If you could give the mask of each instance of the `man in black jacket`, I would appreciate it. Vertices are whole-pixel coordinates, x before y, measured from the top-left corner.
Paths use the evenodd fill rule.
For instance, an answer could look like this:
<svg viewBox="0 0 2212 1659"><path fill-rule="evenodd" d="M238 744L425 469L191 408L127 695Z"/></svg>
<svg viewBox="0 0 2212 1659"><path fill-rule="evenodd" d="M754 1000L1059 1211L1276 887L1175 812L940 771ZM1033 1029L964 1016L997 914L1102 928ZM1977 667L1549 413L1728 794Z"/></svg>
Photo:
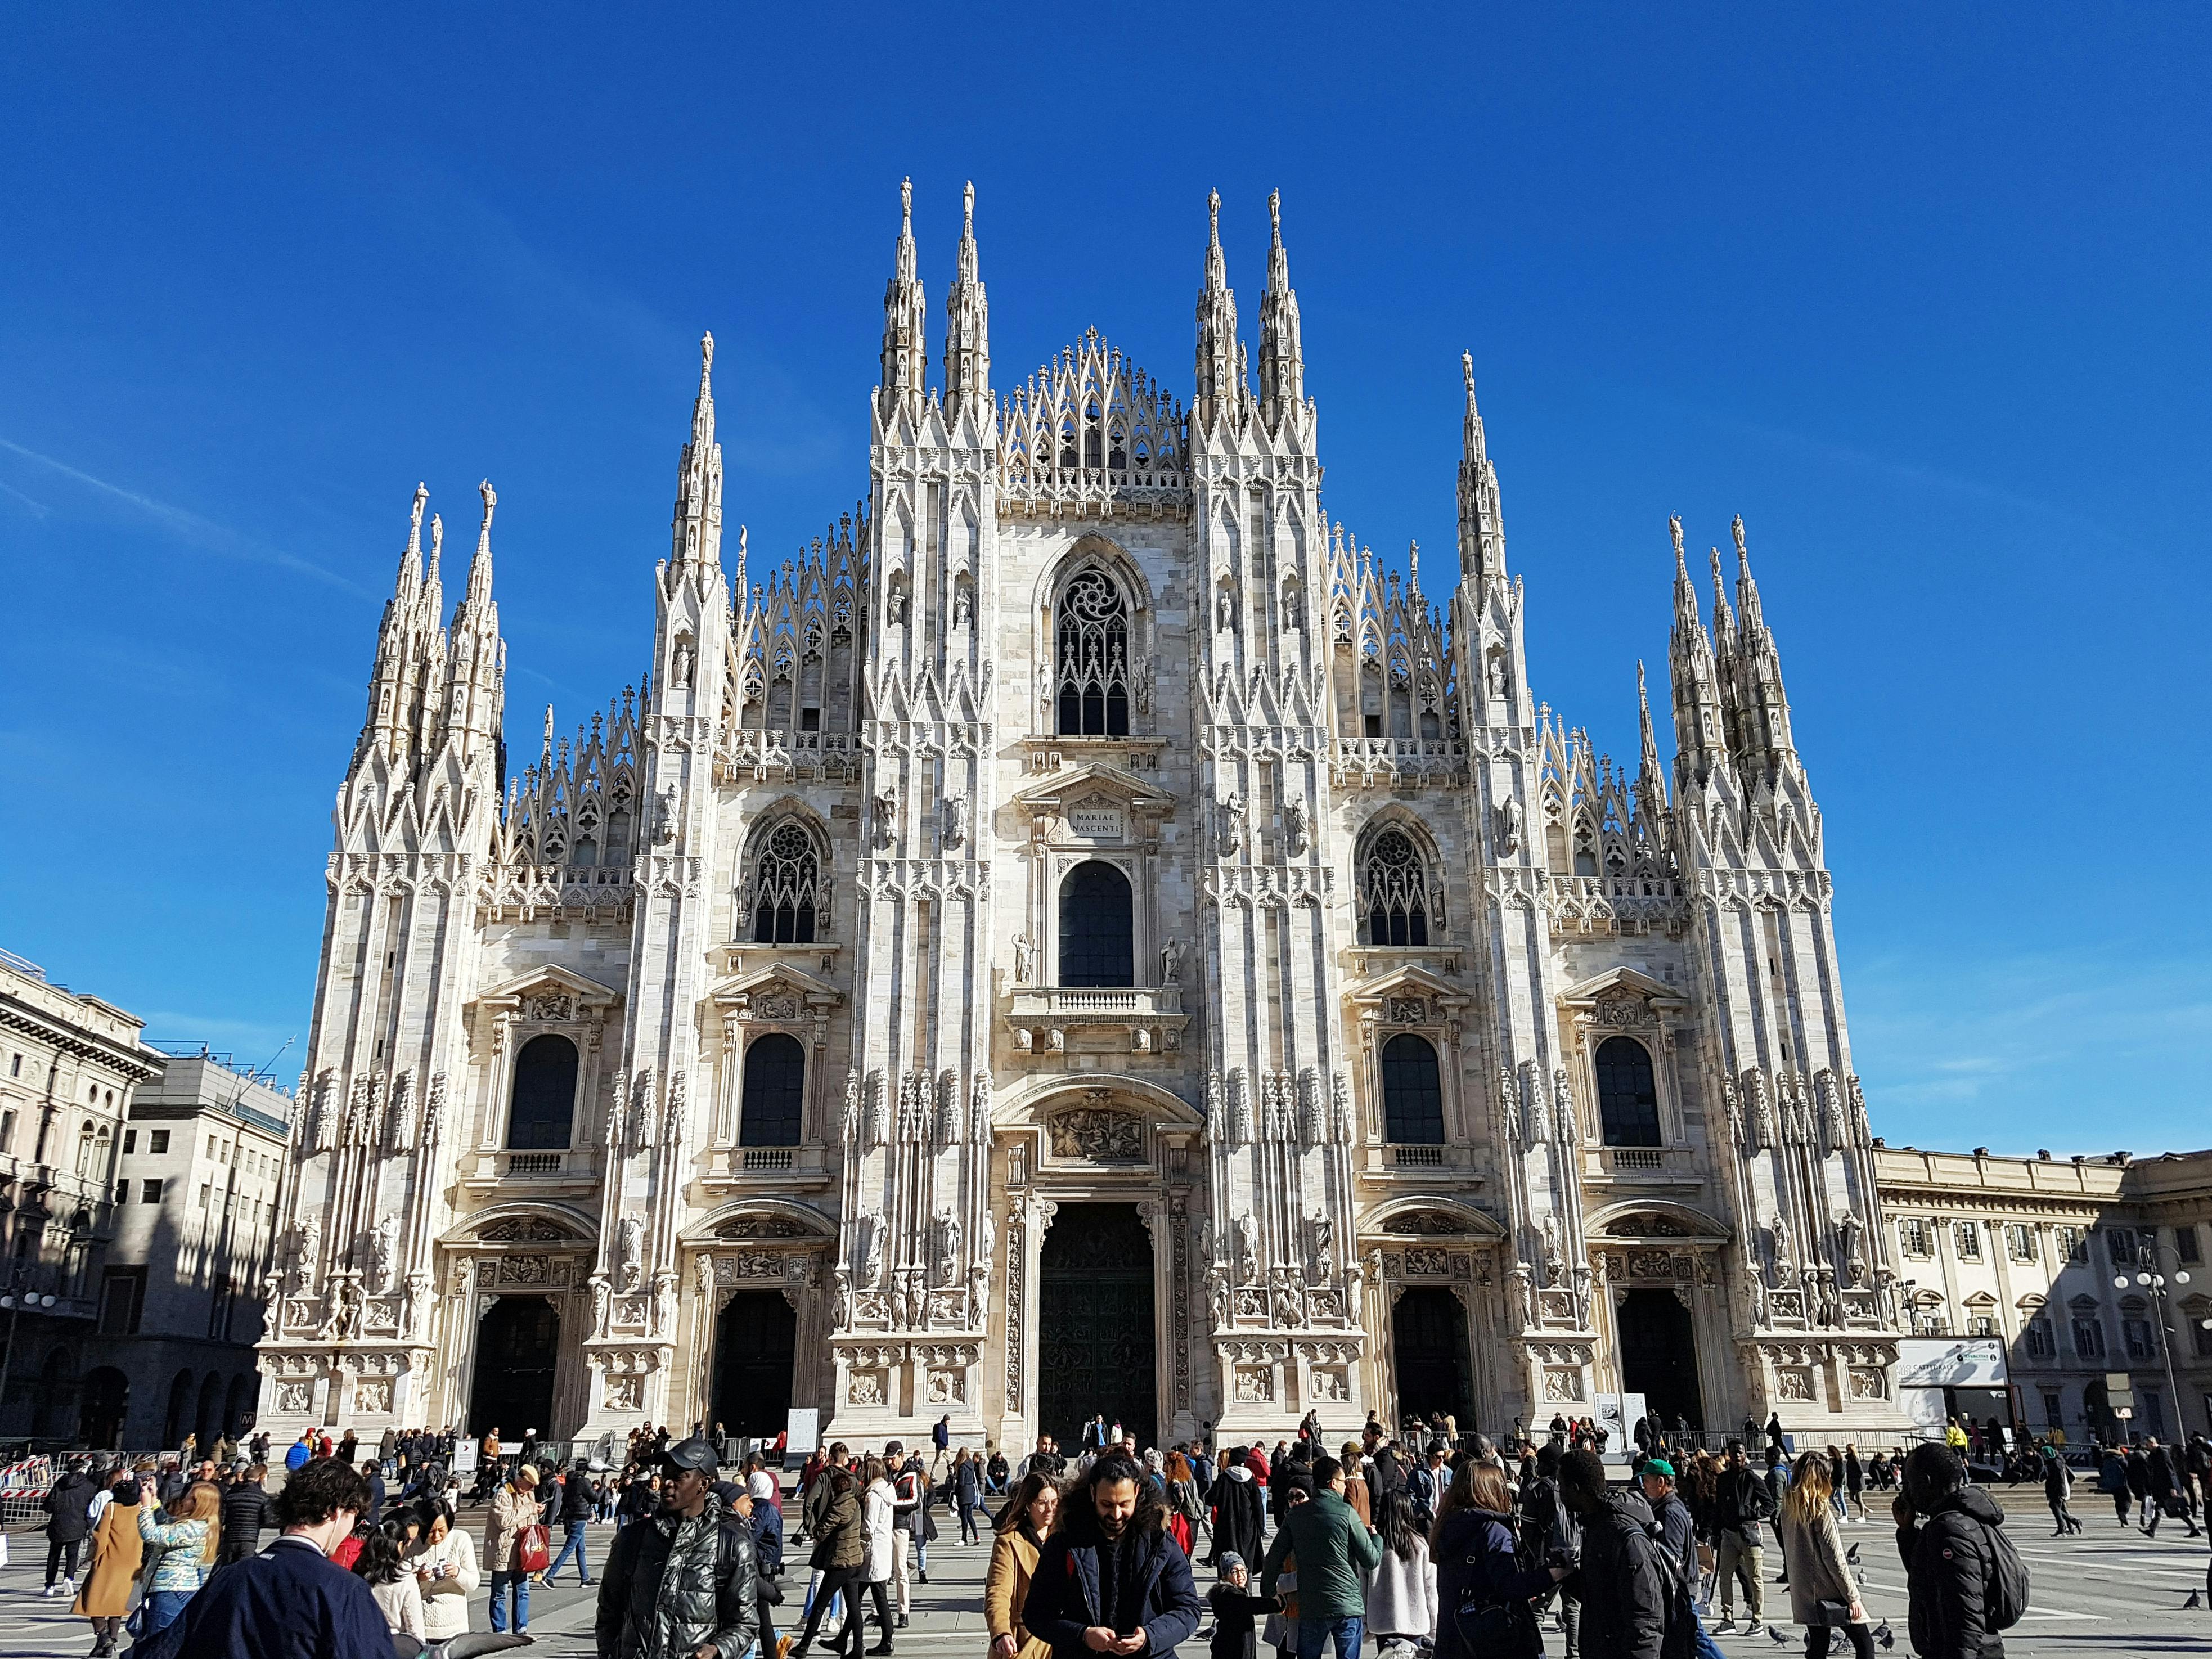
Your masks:
<svg viewBox="0 0 2212 1659"><path fill-rule="evenodd" d="M1987 1493L1966 1483L1965 1468L1954 1451L1938 1442L1917 1444L1905 1460L1902 1490L1893 1504L1899 1549L1908 1575L1910 1635L1913 1650L1923 1659L2003 1659L2004 1647L1997 1633L1986 1626L1990 1583L1996 1569L1996 1546L1988 1531L2004 1523L2002 1512Z"/></svg>
<svg viewBox="0 0 2212 1659"><path fill-rule="evenodd" d="M587 1524L596 1513L599 1498L584 1461L574 1462L562 1480L558 1515L548 1514L548 1522L557 1519L564 1528L564 1541L557 1555L550 1562L544 1575L545 1583L553 1583L562 1565L574 1554L576 1563L580 1586L588 1587L591 1583L586 1546Z"/></svg>
<svg viewBox="0 0 2212 1659"><path fill-rule="evenodd" d="M756 1556L749 1524L726 1511L714 1492L719 1468L712 1443L696 1437L672 1445L665 1455L665 1505L657 1514L621 1529L601 1577L594 1626L599 1659L740 1659L757 1636Z"/></svg>
<svg viewBox="0 0 2212 1659"><path fill-rule="evenodd" d="M54 1484L42 1504L49 1517L46 1529L49 1545L43 1596L75 1595L79 1557L83 1540L90 1529L89 1506L97 1489L80 1463L71 1463Z"/></svg>
<svg viewBox="0 0 2212 1659"><path fill-rule="evenodd" d="M1758 1632L1763 1614L1763 1525L1778 1512L1768 1486L1748 1465L1742 1443L1731 1439L1715 1491L1712 1525L1717 1553L1717 1572L1722 1620L1714 1628L1717 1633L1733 1632L1735 1589L1740 1582L1743 1589L1747 1619L1746 1635Z"/></svg>
<svg viewBox="0 0 2212 1659"><path fill-rule="evenodd" d="M260 1531L271 1522L270 1500L264 1487L266 1465L257 1463L248 1468L238 1480L222 1490L220 1511L221 1540L217 1563L218 1566L248 1559L258 1553Z"/></svg>
<svg viewBox="0 0 2212 1659"><path fill-rule="evenodd" d="M1608 1493L1604 1466L1595 1452L1577 1449L1561 1459L1559 1479L1561 1498L1582 1523L1583 1546L1579 1568L1569 1583L1578 1587L1581 1597L1581 1650L1607 1659L1660 1659L1666 1628L1666 1582L1650 1529L1654 1524L1651 1510L1639 1496Z"/></svg>
<svg viewBox="0 0 2212 1659"><path fill-rule="evenodd" d="M1066 1497L1060 1526L1039 1554L1020 1621L1032 1636L1049 1642L1055 1659L1135 1659L1136 1656L1164 1656L1195 1632L1201 1613L1188 1559L1164 1525L1165 1515L1156 1489L1135 1462L1110 1452L1093 1463L1082 1486Z"/></svg>

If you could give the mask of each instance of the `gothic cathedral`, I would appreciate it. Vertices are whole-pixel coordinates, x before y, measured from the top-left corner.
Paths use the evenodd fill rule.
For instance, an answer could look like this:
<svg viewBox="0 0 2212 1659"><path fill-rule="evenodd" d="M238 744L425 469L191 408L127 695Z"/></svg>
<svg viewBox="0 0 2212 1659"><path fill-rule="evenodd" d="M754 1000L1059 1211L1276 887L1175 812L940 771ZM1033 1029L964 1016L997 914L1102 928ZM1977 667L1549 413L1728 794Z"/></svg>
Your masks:
<svg viewBox="0 0 2212 1659"><path fill-rule="evenodd" d="M1469 362L1455 578L1441 607L1323 515L1319 436L1277 206L1252 375L1212 209L1188 404L1091 332L1009 392L994 392L970 189L933 388L909 200L887 293L866 498L794 560L749 583L743 532L727 562L708 339L642 683L509 775L489 484L464 594L444 613L441 527L418 489L357 744L338 794L303 1124L261 1353L264 1426L431 1425L588 1439L648 1421L773 1435L799 1406L854 1443L934 1423L1016 1449L1102 1411L1143 1438L1279 1434L1311 1408L1332 1431L1418 1411L1499 1431L1637 1394L1665 1420L1717 1428L1769 1414L1826 1438L1896 1425L1897 1281L1842 1005L1821 830L1738 520L1735 580L1702 609L1674 523L1671 769L1645 702L1632 774L1538 703Z"/></svg>

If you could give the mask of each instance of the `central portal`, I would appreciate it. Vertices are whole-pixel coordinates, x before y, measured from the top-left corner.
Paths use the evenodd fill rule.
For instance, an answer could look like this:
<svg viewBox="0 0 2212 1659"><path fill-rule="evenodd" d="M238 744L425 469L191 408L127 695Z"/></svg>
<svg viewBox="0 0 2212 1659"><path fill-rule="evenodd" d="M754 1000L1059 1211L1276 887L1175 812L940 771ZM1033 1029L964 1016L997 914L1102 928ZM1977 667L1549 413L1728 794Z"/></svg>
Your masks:
<svg viewBox="0 0 2212 1659"><path fill-rule="evenodd" d="M1071 1454L1079 1446L1081 1425L1099 1413L1135 1436L1140 1449L1157 1443L1153 1259L1151 1240L1133 1204L1061 1203L1041 1247L1037 1357L1038 1429L1056 1437Z"/></svg>
<svg viewBox="0 0 2212 1659"><path fill-rule="evenodd" d="M791 1401L797 1316L780 1291L753 1291L733 1293L717 1316L714 1367L713 1421L716 1434L769 1438L786 1429Z"/></svg>
<svg viewBox="0 0 2212 1659"><path fill-rule="evenodd" d="M480 1322L467 1433L479 1437L495 1429L508 1443L519 1443L526 1434L549 1435L556 1431L551 1418L561 1324L554 1303L543 1297L501 1297Z"/></svg>
<svg viewBox="0 0 2212 1659"><path fill-rule="evenodd" d="M1698 1430L1705 1426L1692 1314L1673 1290L1638 1289L1628 1291L1620 1304L1617 1316L1624 1389L1644 1395L1647 1412L1656 1424L1670 1429L1680 1424Z"/></svg>

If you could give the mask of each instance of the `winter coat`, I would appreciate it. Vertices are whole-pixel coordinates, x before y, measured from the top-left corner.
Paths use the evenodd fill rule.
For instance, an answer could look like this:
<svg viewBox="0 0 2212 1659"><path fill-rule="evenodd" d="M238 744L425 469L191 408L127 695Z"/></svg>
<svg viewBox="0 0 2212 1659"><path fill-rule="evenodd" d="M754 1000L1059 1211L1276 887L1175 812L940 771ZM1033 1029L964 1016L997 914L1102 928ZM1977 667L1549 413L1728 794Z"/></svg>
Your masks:
<svg viewBox="0 0 2212 1659"><path fill-rule="evenodd" d="M1984 1627L1988 1582L1994 1567L1993 1551L1983 1528L2003 1524L2002 1511L1984 1490L1968 1486L1945 1496L1918 1524L1899 1528L1896 1540L1908 1575L1911 1644L1922 1659L2002 1659L2004 1650L2000 1637Z"/></svg>
<svg viewBox="0 0 2212 1659"><path fill-rule="evenodd" d="M2128 1452L2125 1461L2125 1468L2128 1489L2134 1497L2141 1499L2148 1492L2148 1462L2143 1452L2139 1448Z"/></svg>
<svg viewBox="0 0 2212 1659"><path fill-rule="evenodd" d="M223 1489L221 1500L220 1516L222 1537L228 1545L244 1544L246 1553L251 1553L258 1546L258 1535L263 1528L270 1523L270 1499L261 1484L242 1480Z"/></svg>
<svg viewBox="0 0 2212 1659"><path fill-rule="evenodd" d="M1825 1600L1852 1606L1862 1599L1830 1509L1824 1504L1808 1525L1798 1520L1794 1510L1786 1508L1778 1525L1784 1559L1788 1565L1791 1618L1800 1625L1819 1623L1817 1603Z"/></svg>
<svg viewBox="0 0 2212 1659"><path fill-rule="evenodd" d="M1518 1566L1511 1516L1476 1509L1457 1510L1445 1519L1436 1546L1437 1597L1437 1610L1436 1659L1488 1659L1472 1651L1455 1616L1460 1608L1532 1598L1550 1589L1554 1581L1542 1564L1525 1571Z"/></svg>
<svg viewBox="0 0 2212 1659"><path fill-rule="evenodd" d="M392 1632L410 1635L420 1640L425 1640L423 1603L419 1589L412 1573L404 1573L391 1583L370 1586L371 1593Z"/></svg>
<svg viewBox="0 0 2212 1659"><path fill-rule="evenodd" d="M537 1498L513 1482L503 1482L494 1496L489 1508L483 1559L493 1572L519 1571L516 1558L520 1529L538 1523L543 1508Z"/></svg>
<svg viewBox="0 0 2212 1659"><path fill-rule="evenodd" d="M50 1540L61 1542L81 1541L91 1528L88 1507L97 1488L87 1476L73 1471L63 1474L50 1490L42 1506L51 1517L45 1530Z"/></svg>
<svg viewBox="0 0 2212 1659"><path fill-rule="evenodd" d="M133 1580L142 1564L144 1547L138 1530L139 1505L126 1506L110 1502L93 1534L92 1563L71 1611L88 1619L122 1617L130 1612Z"/></svg>
<svg viewBox="0 0 2212 1659"><path fill-rule="evenodd" d="M957 1468L954 1477L957 1500L962 1511L972 1510L976 1505L979 1496L979 1467L972 1459Z"/></svg>
<svg viewBox="0 0 2212 1659"><path fill-rule="evenodd" d="M2101 1493L2110 1496L2130 1491L2129 1470L2125 1458L2116 1450L2106 1453L2100 1469L2098 1489Z"/></svg>
<svg viewBox="0 0 2212 1659"><path fill-rule="evenodd" d="M1020 1646L1017 1659L1047 1659L1051 1649L1042 1638L1030 1635L1022 1620L1039 1553L1038 1547L1018 1525L995 1534L983 1591L988 1636L994 1644L1000 1637L1012 1635Z"/></svg>
<svg viewBox="0 0 2212 1659"><path fill-rule="evenodd" d="M1160 1659L1195 1632L1201 1608L1184 1551L1160 1526L1125 1532L1118 1549L1123 1557L1110 1618L1106 1616L1101 1586L1101 1557L1115 1553L1101 1536L1095 1517L1079 1509L1068 1525L1048 1540L1040 1552L1021 1618L1030 1634L1048 1643L1055 1659L1093 1659L1084 1640L1085 1629L1104 1623L1122 1635L1143 1628L1148 1636L1147 1659Z"/></svg>
<svg viewBox="0 0 2212 1659"><path fill-rule="evenodd" d="M1387 1547L1381 1549L1377 1564L1362 1574L1366 1628L1379 1638L1396 1634L1417 1638L1430 1637L1436 1629L1437 1613L1437 1573L1425 1540L1413 1536L1413 1555L1409 1560Z"/></svg>
<svg viewBox="0 0 2212 1659"><path fill-rule="evenodd" d="M1210 1659L1255 1659L1257 1649L1255 1622L1259 1617L1279 1610L1277 1602L1270 1598L1254 1596L1227 1583L1218 1583L1207 1591L1206 1601L1216 1621L1209 1644Z"/></svg>
<svg viewBox="0 0 2212 1659"><path fill-rule="evenodd" d="M422 1546L405 1564L416 1572L432 1575L428 1582L417 1579L422 1603L423 1639L428 1643L444 1642L469 1630L468 1597L479 1588L482 1579L474 1536L454 1527L439 1544ZM440 1583L459 1583L462 1593L437 1592L434 1587ZM436 1574L441 1565L448 1569L441 1580Z"/></svg>
<svg viewBox="0 0 2212 1659"><path fill-rule="evenodd" d="M1214 1485L1212 1548L1207 1565L1218 1566L1221 1553L1234 1553L1242 1555L1249 1564L1258 1559L1262 1547L1263 1506L1260 1486L1249 1468L1232 1467Z"/></svg>
<svg viewBox="0 0 2212 1659"><path fill-rule="evenodd" d="M210 1529L208 1521L201 1518L157 1525L150 1510L142 1504L137 1511L137 1526L141 1538L151 1554L155 1548L161 1552L145 1583L147 1592L173 1591L189 1593L198 1590L212 1568L204 1558Z"/></svg>
<svg viewBox="0 0 2212 1659"><path fill-rule="evenodd" d="M1378 1565L1382 1551L1377 1536L1332 1489L1323 1489L1307 1503L1288 1510L1265 1558L1261 1576L1262 1595L1273 1595L1285 1556L1295 1551L1300 1619L1330 1621L1364 1617L1365 1606L1360 1576Z"/></svg>
<svg viewBox="0 0 2212 1659"><path fill-rule="evenodd" d="M750 1529L710 1494L700 1516L688 1518L668 1510L621 1529L601 1579L595 1630L599 1653L609 1659L689 1659L699 1645L711 1644L723 1659L739 1659L758 1637L757 1576Z"/></svg>
<svg viewBox="0 0 2212 1659"><path fill-rule="evenodd" d="M2173 1465L2167 1447L2160 1445L2151 1448L2145 1455L2145 1493L2152 1498L2162 1500L2174 1496L2179 1490Z"/></svg>
<svg viewBox="0 0 2212 1659"><path fill-rule="evenodd" d="M598 1496L586 1475L573 1469L564 1480L559 1517L564 1525L588 1522L596 1512Z"/></svg>
<svg viewBox="0 0 2212 1659"><path fill-rule="evenodd" d="M892 1536L896 1504L894 1487L888 1480L879 1480L868 1486L861 1500L862 1529L866 1542L866 1556L860 1576L867 1583L889 1583L893 1574Z"/></svg>
<svg viewBox="0 0 2212 1659"><path fill-rule="evenodd" d="M1581 1597L1581 1650L1612 1659L1659 1659L1665 1626L1664 1581L1658 1557L1662 1547L1651 1537L1652 1514L1644 1501L1636 1495L1613 1495L1596 1515L1583 1517L1583 1552L1578 1570L1568 1582Z"/></svg>
<svg viewBox="0 0 2212 1659"><path fill-rule="evenodd" d="M1719 1473L1714 1497L1713 1528L1717 1531L1739 1533L1745 1547L1760 1547L1763 1542L1762 1522L1773 1517L1778 1507L1766 1484L1749 1468L1723 1468Z"/></svg>
<svg viewBox="0 0 2212 1659"><path fill-rule="evenodd" d="M2043 1483L2047 1500L2055 1503L2066 1499L2075 1480L2063 1456L2051 1455L2045 1458L2043 1468Z"/></svg>
<svg viewBox="0 0 2212 1659"><path fill-rule="evenodd" d="M830 1482L826 1476L817 1483L826 1497L818 1516L809 1515L808 1524L815 1540L811 1565L828 1571L861 1568L866 1557L867 1541L859 1500L850 1491L839 1497L830 1496Z"/></svg>

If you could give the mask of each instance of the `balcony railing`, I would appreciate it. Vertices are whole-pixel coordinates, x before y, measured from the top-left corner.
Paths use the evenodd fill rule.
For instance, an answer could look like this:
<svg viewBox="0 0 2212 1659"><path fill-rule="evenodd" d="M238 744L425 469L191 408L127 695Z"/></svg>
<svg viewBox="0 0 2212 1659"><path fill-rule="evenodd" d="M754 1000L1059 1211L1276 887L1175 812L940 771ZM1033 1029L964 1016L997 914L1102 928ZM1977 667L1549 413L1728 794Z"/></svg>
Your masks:
<svg viewBox="0 0 2212 1659"><path fill-rule="evenodd" d="M1445 1161L1443 1146L1430 1145L1394 1145L1389 1147L1391 1163L1396 1168L1442 1168Z"/></svg>
<svg viewBox="0 0 2212 1659"><path fill-rule="evenodd" d="M794 1169L796 1162L796 1149L789 1147L742 1147L742 1169L745 1171L787 1171Z"/></svg>
<svg viewBox="0 0 2212 1659"><path fill-rule="evenodd" d="M1115 1044L1125 1040L1131 1051L1147 1054L1176 1047L1185 1020L1180 984L1139 988L1023 988L1012 992L1007 1017L1019 1053L1064 1051L1072 1033L1091 1031L1095 1049L1099 1036L1110 1033Z"/></svg>

